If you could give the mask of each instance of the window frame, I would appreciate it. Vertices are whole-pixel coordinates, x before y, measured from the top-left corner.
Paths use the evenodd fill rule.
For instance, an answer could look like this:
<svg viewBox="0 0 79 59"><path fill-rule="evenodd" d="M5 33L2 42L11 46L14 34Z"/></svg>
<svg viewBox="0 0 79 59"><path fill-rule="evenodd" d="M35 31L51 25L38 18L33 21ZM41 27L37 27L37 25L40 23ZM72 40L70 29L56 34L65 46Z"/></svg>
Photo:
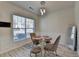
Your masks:
<svg viewBox="0 0 79 59"><path fill-rule="evenodd" d="M27 33L26 29L33 29L33 32L35 32L35 30L36 26L35 26L36 24L35 23L35 19L23 16L15 14L14 13L12 16L12 32L13 40L15 41L19 41L27 39L30 39L28 38L27 37ZM13 25L14 24L13 22L14 20L13 19L14 14L16 16L23 17L25 18L25 28L14 28ZM26 35L25 39L19 39L21 40L17 39L14 39L14 29L24 29L25 31L25 35ZM27 18L33 20L34 22L34 26L33 24L34 27L32 28L26 28L26 20Z"/></svg>

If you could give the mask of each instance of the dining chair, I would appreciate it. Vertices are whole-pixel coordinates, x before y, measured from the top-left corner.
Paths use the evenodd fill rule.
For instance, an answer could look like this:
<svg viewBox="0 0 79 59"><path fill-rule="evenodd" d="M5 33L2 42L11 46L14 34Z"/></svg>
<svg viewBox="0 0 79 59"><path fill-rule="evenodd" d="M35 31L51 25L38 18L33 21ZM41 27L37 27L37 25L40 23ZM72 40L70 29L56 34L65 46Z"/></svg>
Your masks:
<svg viewBox="0 0 79 59"><path fill-rule="evenodd" d="M46 44L51 43L52 38L45 38L45 42Z"/></svg>
<svg viewBox="0 0 79 59"><path fill-rule="evenodd" d="M36 37L36 33L30 33L31 39L34 37Z"/></svg>
<svg viewBox="0 0 79 59"><path fill-rule="evenodd" d="M41 42L38 40L33 39L36 38L36 33L30 33L30 36L32 41L34 45L37 45Z"/></svg>
<svg viewBox="0 0 79 59"><path fill-rule="evenodd" d="M30 52L30 56L32 56L32 54L35 54L35 57L37 57L37 54L40 53L41 53L41 57L42 56L42 52L41 47L37 46L36 47L32 47L31 51Z"/></svg>
<svg viewBox="0 0 79 59"><path fill-rule="evenodd" d="M55 53L57 57L57 49L59 42L61 36L59 35L54 43L50 44L46 44L44 47L45 52L44 55L44 57L47 51L49 52L50 51L55 52Z"/></svg>

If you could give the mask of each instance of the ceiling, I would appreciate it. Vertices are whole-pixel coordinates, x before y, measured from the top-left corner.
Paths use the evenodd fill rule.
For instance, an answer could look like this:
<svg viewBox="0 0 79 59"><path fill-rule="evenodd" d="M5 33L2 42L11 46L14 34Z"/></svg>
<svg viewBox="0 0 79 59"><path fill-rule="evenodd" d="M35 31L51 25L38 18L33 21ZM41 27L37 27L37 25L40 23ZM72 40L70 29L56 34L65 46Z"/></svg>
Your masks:
<svg viewBox="0 0 79 59"><path fill-rule="evenodd" d="M40 14L39 10L41 6L40 1L11 1L10 3L14 4L25 9L34 13L38 15L40 15ZM74 1L44 1L47 3L45 5L47 12L51 12L65 8L72 7L74 7ZM29 9L29 7L30 7L30 8Z"/></svg>

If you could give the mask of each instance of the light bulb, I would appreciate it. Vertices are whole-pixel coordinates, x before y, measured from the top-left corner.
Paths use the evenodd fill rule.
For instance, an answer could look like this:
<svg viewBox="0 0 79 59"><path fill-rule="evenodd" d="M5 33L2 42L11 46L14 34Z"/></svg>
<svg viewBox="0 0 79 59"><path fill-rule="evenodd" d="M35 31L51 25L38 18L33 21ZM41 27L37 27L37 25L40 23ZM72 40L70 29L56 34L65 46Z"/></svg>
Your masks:
<svg viewBox="0 0 79 59"><path fill-rule="evenodd" d="M43 9L43 13L45 13L45 9Z"/></svg>
<svg viewBox="0 0 79 59"><path fill-rule="evenodd" d="M43 15L43 11L44 10L40 9L41 15Z"/></svg>
<svg viewBox="0 0 79 59"><path fill-rule="evenodd" d="M41 15L43 15L43 11L41 11Z"/></svg>

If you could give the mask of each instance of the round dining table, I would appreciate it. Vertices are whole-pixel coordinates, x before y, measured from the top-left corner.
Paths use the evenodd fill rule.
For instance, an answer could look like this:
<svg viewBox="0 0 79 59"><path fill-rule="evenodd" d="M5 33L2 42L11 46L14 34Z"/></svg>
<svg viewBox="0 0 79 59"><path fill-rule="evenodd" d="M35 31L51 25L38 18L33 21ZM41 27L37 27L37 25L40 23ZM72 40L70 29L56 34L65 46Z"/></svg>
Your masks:
<svg viewBox="0 0 79 59"><path fill-rule="evenodd" d="M42 56L44 56L44 47L46 44L45 40L52 40L52 38L48 36L39 36L32 38L35 40L39 40L40 42L39 46L41 46L42 52Z"/></svg>
<svg viewBox="0 0 79 59"><path fill-rule="evenodd" d="M52 38L48 36L37 36L32 39L36 40L52 40Z"/></svg>

